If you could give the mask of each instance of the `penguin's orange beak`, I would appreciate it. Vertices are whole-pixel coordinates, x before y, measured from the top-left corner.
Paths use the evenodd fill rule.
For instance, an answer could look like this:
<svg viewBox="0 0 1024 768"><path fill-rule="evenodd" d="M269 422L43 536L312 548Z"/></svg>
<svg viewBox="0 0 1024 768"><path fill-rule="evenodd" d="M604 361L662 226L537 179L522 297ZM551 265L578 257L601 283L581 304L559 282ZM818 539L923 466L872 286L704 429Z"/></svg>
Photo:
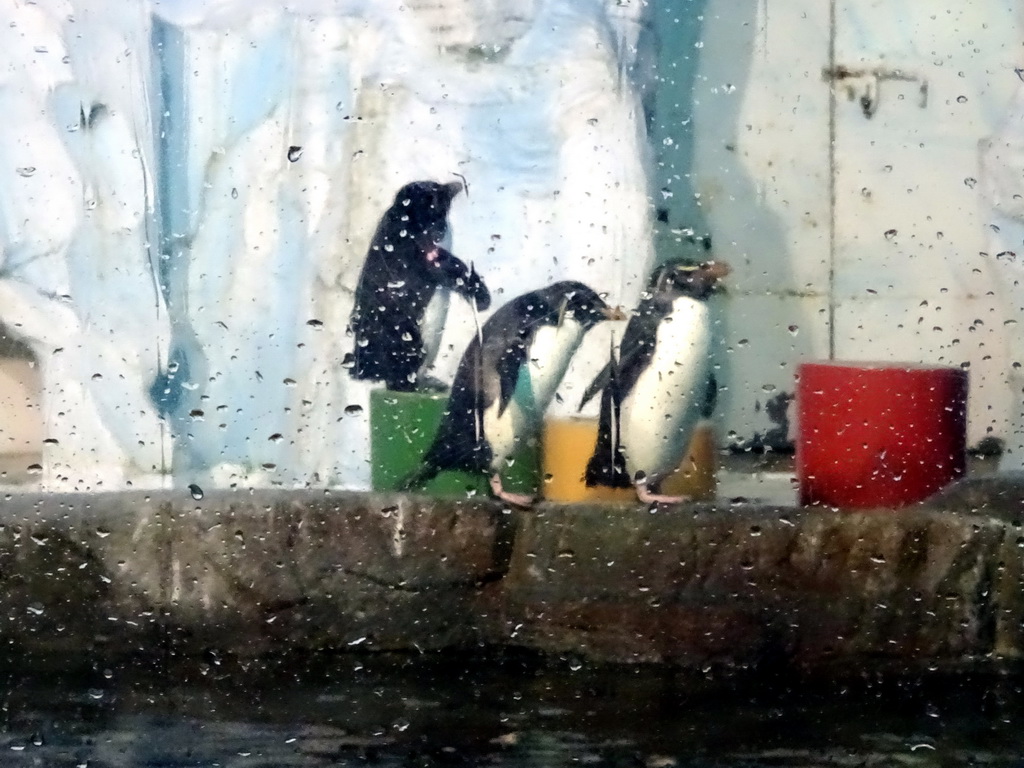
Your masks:
<svg viewBox="0 0 1024 768"><path fill-rule="evenodd" d="M716 279L721 279L729 275L732 270L728 264L722 261L710 261L703 264L702 267L709 275Z"/></svg>
<svg viewBox="0 0 1024 768"><path fill-rule="evenodd" d="M602 315L609 320L625 320L628 316L622 308L617 306L618 307L606 307L600 310Z"/></svg>

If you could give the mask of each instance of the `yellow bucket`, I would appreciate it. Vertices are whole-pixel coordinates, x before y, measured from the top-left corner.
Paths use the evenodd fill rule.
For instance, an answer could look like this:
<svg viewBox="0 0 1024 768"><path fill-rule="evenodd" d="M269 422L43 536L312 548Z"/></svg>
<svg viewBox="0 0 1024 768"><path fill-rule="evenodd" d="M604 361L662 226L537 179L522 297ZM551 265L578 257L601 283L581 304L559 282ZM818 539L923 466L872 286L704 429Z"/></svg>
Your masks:
<svg viewBox="0 0 1024 768"><path fill-rule="evenodd" d="M568 419L552 419L545 422L542 440L542 492L545 499L564 503L602 501L632 501L636 498L633 489L619 489L604 487L586 487L584 476L587 463L593 451L597 434L597 419L572 418ZM713 426L703 421L695 431L688 454L677 470L662 483L660 492L669 495L684 495L699 501L714 500L716 493L716 444Z"/></svg>

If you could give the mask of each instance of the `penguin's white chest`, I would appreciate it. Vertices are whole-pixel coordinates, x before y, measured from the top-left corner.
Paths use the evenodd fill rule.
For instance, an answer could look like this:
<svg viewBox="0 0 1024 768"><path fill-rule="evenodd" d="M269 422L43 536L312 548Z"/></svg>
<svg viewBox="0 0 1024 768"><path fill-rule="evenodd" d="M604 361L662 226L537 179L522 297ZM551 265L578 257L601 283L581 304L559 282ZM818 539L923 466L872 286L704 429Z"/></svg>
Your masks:
<svg viewBox="0 0 1024 768"><path fill-rule="evenodd" d="M672 312L658 325L654 353L648 366L640 375L634 387L623 399L620 420L621 438L630 477L642 469L653 483L661 479L677 467L684 457L701 413L711 372L711 320L707 303L688 298L674 300Z"/></svg>
<svg viewBox="0 0 1024 768"><path fill-rule="evenodd" d="M504 467L505 461L518 448L522 441L536 437L544 414L559 385L584 334L582 326L571 318L565 318L560 326L542 326L536 331L525 362L520 369L514 394L505 411L499 415L500 402L496 402L484 412L484 433L492 449L492 470L499 471Z"/></svg>
<svg viewBox="0 0 1024 768"><path fill-rule="evenodd" d="M420 325L421 339L425 353L422 369L426 369L433 364L439 349L450 302L450 292L447 288L438 287L425 308Z"/></svg>

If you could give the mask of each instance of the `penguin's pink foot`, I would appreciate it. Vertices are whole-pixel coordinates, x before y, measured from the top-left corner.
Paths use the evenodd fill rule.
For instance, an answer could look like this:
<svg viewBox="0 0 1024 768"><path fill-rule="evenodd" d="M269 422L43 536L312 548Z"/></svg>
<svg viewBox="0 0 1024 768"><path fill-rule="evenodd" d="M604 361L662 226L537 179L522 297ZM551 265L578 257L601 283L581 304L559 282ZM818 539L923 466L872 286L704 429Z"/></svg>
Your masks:
<svg viewBox="0 0 1024 768"><path fill-rule="evenodd" d="M658 503L671 504L676 504L690 501L690 497L686 496L670 496L651 492L648 486L648 479L644 473L638 472L635 480L634 485L638 500L646 504Z"/></svg>
<svg viewBox="0 0 1024 768"><path fill-rule="evenodd" d="M509 492L504 489L500 475L494 474L489 481L491 490L495 497L511 505L526 509L532 507L536 500L534 496Z"/></svg>

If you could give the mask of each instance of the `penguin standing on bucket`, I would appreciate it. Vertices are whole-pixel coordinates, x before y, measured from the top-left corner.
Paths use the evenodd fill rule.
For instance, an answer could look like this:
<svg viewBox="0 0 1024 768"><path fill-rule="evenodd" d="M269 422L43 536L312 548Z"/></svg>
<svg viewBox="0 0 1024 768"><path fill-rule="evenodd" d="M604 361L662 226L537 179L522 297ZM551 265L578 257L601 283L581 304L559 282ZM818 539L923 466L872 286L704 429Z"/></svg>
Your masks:
<svg viewBox="0 0 1024 768"><path fill-rule="evenodd" d="M423 385L422 368L431 362L438 349L451 290L461 295L480 311L489 308L490 295L482 279L469 267L441 245L448 232L448 215L453 198L465 188L461 182L442 184L431 181L415 181L402 187L378 224L359 278L350 325L355 341L351 376L355 379L384 382L390 391L412 391Z"/></svg>
<svg viewBox="0 0 1024 768"><path fill-rule="evenodd" d="M516 506L530 506L534 498L504 490L500 473L521 442L539 434L542 417L586 332L604 319L625 319L620 310L609 307L591 288L577 281L561 281L543 289L523 294L496 310L468 346L460 362L442 420L434 440L422 459L421 466L401 483L400 490L408 491L423 485L443 470L459 470L487 474L493 496Z"/></svg>
<svg viewBox="0 0 1024 768"><path fill-rule="evenodd" d="M619 347L619 360L612 359L585 391L579 409L600 391L602 396L597 441L585 473L586 486L635 487L638 498L645 503L685 501L685 497L663 496L657 492L661 482L677 468L687 452L697 422L710 414L717 390L712 368L712 321L708 300L731 269L723 262L676 261L661 265L655 271L641 303L628 324Z"/></svg>

